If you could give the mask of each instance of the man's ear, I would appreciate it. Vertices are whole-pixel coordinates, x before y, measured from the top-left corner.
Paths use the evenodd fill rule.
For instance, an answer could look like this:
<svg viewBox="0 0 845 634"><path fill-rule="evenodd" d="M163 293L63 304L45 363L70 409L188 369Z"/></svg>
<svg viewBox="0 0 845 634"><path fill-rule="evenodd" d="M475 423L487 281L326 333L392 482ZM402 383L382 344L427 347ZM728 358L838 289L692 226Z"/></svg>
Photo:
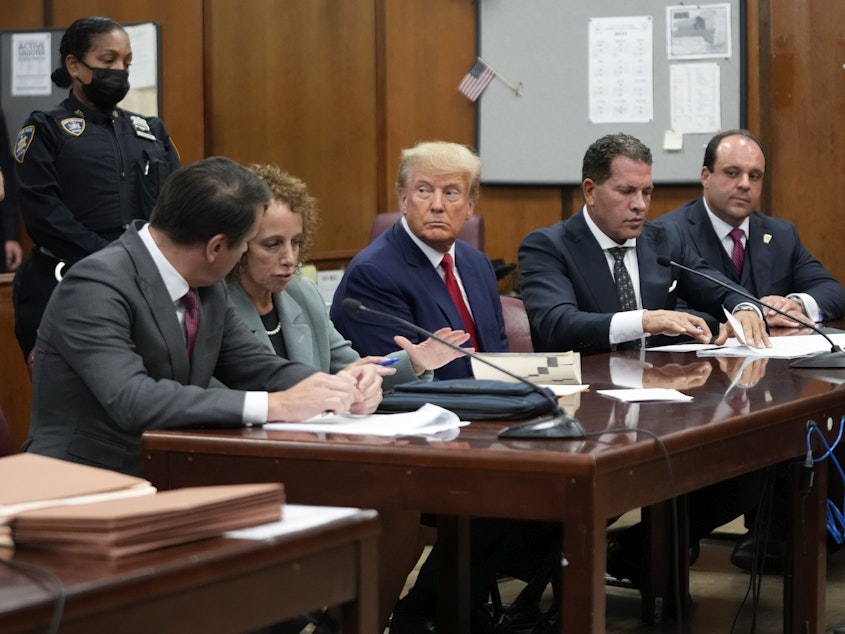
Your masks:
<svg viewBox="0 0 845 634"><path fill-rule="evenodd" d="M589 205L593 205L594 201L594 194L596 186L595 182L589 178L585 178L582 184L582 191L585 202Z"/></svg>
<svg viewBox="0 0 845 634"><path fill-rule="evenodd" d="M206 258L211 263L215 261L220 254L226 247L228 242L226 236L223 234L215 234L206 244Z"/></svg>

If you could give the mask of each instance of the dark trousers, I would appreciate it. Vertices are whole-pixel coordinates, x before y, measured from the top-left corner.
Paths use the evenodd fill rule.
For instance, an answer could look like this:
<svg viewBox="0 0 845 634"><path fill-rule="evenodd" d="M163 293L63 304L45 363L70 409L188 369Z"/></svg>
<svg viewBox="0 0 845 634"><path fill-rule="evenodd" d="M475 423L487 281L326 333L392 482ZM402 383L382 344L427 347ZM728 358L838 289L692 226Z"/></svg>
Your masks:
<svg viewBox="0 0 845 634"><path fill-rule="evenodd" d="M487 518L475 518L470 521L471 599L474 605L484 604L500 573L527 581L533 577L549 553L559 548L560 524ZM422 598L435 599L437 592L437 571L439 550L436 543L426 560L421 567L412 591Z"/></svg>
<svg viewBox="0 0 845 634"><path fill-rule="evenodd" d="M760 470L740 476L689 493L689 544L694 544L708 535L714 530L749 511L759 503L767 481L767 474L765 470ZM638 561L641 544L641 524L638 523L619 532L616 536L616 540L630 557Z"/></svg>
<svg viewBox="0 0 845 634"><path fill-rule="evenodd" d="M42 253L36 249L21 264L14 277L12 295L15 318L15 334L25 359L35 345L38 328L45 309L53 290L58 284L55 272L60 261Z"/></svg>

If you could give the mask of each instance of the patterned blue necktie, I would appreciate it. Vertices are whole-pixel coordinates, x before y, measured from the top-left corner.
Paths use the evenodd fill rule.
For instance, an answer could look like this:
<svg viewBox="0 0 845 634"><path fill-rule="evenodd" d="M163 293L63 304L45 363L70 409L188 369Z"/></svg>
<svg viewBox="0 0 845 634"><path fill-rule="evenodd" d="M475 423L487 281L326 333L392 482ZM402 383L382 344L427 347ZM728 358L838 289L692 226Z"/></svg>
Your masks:
<svg viewBox="0 0 845 634"><path fill-rule="evenodd" d="M614 258L614 262L613 273L618 297L623 311L637 310L637 304L636 297L631 279L623 260L628 247L613 247L608 250Z"/></svg>

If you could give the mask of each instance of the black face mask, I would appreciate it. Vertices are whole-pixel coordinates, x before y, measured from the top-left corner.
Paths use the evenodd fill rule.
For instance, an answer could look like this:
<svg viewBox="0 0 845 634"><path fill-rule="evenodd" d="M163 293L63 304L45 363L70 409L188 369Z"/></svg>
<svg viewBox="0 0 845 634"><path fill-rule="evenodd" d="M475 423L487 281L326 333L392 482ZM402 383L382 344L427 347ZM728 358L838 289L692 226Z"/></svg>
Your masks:
<svg viewBox="0 0 845 634"><path fill-rule="evenodd" d="M112 108L125 97L130 88L128 76L128 71L124 70L107 68L91 67L81 62L93 72L91 83L82 85L83 90L88 98L97 106L104 109Z"/></svg>

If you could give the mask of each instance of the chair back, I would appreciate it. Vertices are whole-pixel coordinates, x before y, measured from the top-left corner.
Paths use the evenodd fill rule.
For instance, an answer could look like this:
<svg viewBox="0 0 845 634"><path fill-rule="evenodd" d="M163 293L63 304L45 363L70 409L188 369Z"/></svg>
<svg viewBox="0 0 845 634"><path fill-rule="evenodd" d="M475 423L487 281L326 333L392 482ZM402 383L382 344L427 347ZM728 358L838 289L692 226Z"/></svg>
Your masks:
<svg viewBox="0 0 845 634"><path fill-rule="evenodd" d="M510 352L534 352L533 345L531 338L529 322L525 308L522 300L518 298L509 296L500 296L501 299L506 335L508 339Z"/></svg>
<svg viewBox="0 0 845 634"><path fill-rule="evenodd" d="M486 238L483 218L479 215L475 214L467 220L458 236L458 238L468 243L479 251L484 252L486 245ZM374 218L371 227L369 238L370 243L374 241L377 237L396 222L401 216L401 212L397 211L378 213Z"/></svg>
<svg viewBox="0 0 845 634"><path fill-rule="evenodd" d="M17 453L17 449L12 436L11 429L4 414L0 408L0 457L11 455Z"/></svg>

